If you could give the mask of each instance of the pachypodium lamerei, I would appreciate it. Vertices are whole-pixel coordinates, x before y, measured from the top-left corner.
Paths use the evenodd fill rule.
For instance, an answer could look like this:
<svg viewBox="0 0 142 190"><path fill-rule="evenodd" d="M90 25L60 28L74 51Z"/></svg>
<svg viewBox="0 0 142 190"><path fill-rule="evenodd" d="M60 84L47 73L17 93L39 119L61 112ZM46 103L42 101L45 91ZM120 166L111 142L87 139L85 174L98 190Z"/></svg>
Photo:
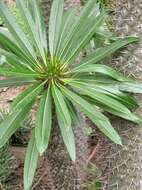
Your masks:
<svg viewBox="0 0 142 190"><path fill-rule="evenodd" d="M47 40L46 28L38 0L17 0L16 2L26 24L30 35L26 35L16 22L13 16L9 11L4 1L0 1L0 15L9 31L7 34L0 32L0 55L4 56L6 60L6 64L0 67L0 75L7 77L0 81L0 87L12 86L31 85L16 97L11 105L10 112L4 121L0 125L0 148L4 145L19 126L18 123L22 122L29 112L35 102L39 105L36 115L35 127L32 132L32 136L27 149L24 171L24 186L25 190L29 190L31 186L36 168L39 155L42 155L46 150L48 146L51 132L53 115L55 110L56 116L63 140L71 158L75 163L76 157L76 151L74 135L71 124L79 122L76 106L81 111L110 139L115 143L122 145L120 136L112 126L109 120L102 111L105 111L136 123L142 123L141 117L131 112L131 109L138 106L137 102L134 97L130 96L127 92L142 93L142 85L135 81L123 75L110 67L99 63L105 58L119 49L131 43L139 41L136 37L117 38L103 47L95 49L95 51L82 59L78 65L74 64L76 59L79 54L90 42L93 36L101 34L100 28L104 24L107 15L104 10L98 12L96 0L91 0L83 7L82 11L78 14L76 8L72 8L64 12L64 0L54 1L52 5L49 23L49 37Z"/></svg>

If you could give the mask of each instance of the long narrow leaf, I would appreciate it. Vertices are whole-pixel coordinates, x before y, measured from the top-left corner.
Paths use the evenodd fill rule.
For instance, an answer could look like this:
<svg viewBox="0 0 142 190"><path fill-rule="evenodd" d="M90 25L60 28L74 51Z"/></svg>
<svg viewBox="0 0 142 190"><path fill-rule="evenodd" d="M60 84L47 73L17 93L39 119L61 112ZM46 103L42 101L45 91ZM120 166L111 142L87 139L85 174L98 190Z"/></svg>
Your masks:
<svg viewBox="0 0 142 190"><path fill-rule="evenodd" d="M138 40L138 38L134 37L129 37L122 39L118 40L115 42L111 44L110 45L103 48L101 48L97 50L81 62L75 69L77 69L85 66L89 64L94 64L99 62L105 58L106 57L115 52L119 49L131 43L139 41Z"/></svg>
<svg viewBox="0 0 142 190"><path fill-rule="evenodd" d="M24 61L24 62L28 63L28 65L32 67L35 66L36 66L34 61L32 60L31 59L26 52L22 51L24 50L18 46L15 42L10 39L4 34L0 33L0 43L3 49L7 50L11 52L16 55L19 59ZM1 50L1 53L5 55L7 53Z"/></svg>
<svg viewBox="0 0 142 190"><path fill-rule="evenodd" d="M60 52L64 46L65 45L65 41L66 37L72 28L74 24L76 17L76 10L77 12L76 8L73 8L68 10L64 13L62 21L62 26L59 40L57 49L56 53L56 57L59 57L60 53Z"/></svg>
<svg viewBox="0 0 142 190"><path fill-rule="evenodd" d="M71 127L71 126L67 128L64 124L64 121L62 119L62 113L60 113L57 109L56 111L57 117L59 126L61 131L62 137L64 142L69 154L72 161L75 162L76 158L76 152L75 139L72 128Z"/></svg>
<svg viewBox="0 0 142 190"><path fill-rule="evenodd" d="M65 101L66 99L66 103L69 110L72 121L72 124L76 126L80 126L81 125L81 121L80 116L77 111L74 105L71 101L66 98Z"/></svg>
<svg viewBox="0 0 142 190"><path fill-rule="evenodd" d="M91 20L91 22L89 22L87 26L84 26L83 31L79 31L82 32L81 34L77 36L77 39L72 40L72 42L68 48L64 56L63 55L63 60L66 60L67 63L71 61L89 42L92 38L95 33L100 27L106 18L106 13L104 12L103 11L100 15ZM80 35L83 34L82 36Z"/></svg>
<svg viewBox="0 0 142 190"><path fill-rule="evenodd" d="M20 28L16 22L13 16L8 9L5 4L3 0L1 0L0 3L0 15L4 21L6 25L11 33L13 37L18 43L21 48L24 49L25 53L29 55L31 59L36 61L36 55L34 50L28 40L26 36Z"/></svg>
<svg viewBox="0 0 142 190"><path fill-rule="evenodd" d="M27 2L26 3L29 10L31 14L33 19L36 26L36 29L39 35L40 41L41 39L41 44L42 44L45 50L46 53L47 51L47 38L46 29L46 25L44 17L43 11L41 7L40 2L37 0L27 0Z"/></svg>
<svg viewBox="0 0 142 190"><path fill-rule="evenodd" d="M38 73L30 71L30 70L25 69L9 68L11 67L7 68L0 67L0 74L4 76L13 76L17 77L15 76L24 77L37 77L40 75Z"/></svg>
<svg viewBox="0 0 142 190"><path fill-rule="evenodd" d="M30 84L32 83L32 85L35 81L36 83L36 80L31 78L26 78L28 77L24 78L17 77L15 78L11 78L0 80L0 88L7 87L16 86L20 86Z"/></svg>
<svg viewBox="0 0 142 190"><path fill-rule="evenodd" d="M35 137L35 132L33 129L32 134L32 136L27 148L25 161L24 166L24 190L30 190L33 182L33 180L35 173L38 162L38 160L39 154L36 146Z"/></svg>
<svg viewBox="0 0 142 190"><path fill-rule="evenodd" d="M137 114L132 114L132 117L128 116L128 114L123 113L119 111L114 110L116 109L110 108L110 107L105 105L105 104L99 102L93 99L87 98L89 97L83 97L93 105L95 105L102 109L102 112L104 112L104 111L112 114L117 116L121 118L128 119L126 120L132 121L138 124L141 124L142 123L142 119L141 117L136 115Z"/></svg>
<svg viewBox="0 0 142 190"><path fill-rule="evenodd" d="M35 18L34 16L35 20L35 23L37 27L37 30L39 30L39 37L41 41L41 43L44 48L46 53L47 53L47 36L46 25L44 17L43 11L41 7L40 2L36 0L32 0L33 2L34 8L33 6L34 10L34 12Z"/></svg>
<svg viewBox="0 0 142 190"><path fill-rule="evenodd" d="M73 92L69 90L66 88L61 88L64 93L68 99L69 98L72 102L75 102L85 114L86 115L91 119L93 123L95 123L98 128L109 138L114 142L117 144L122 144L120 137L116 131L114 130L109 121L107 117L105 117L102 113L98 111L98 109L93 106L85 100Z"/></svg>
<svg viewBox="0 0 142 190"><path fill-rule="evenodd" d="M42 153L47 149L49 141L51 131L52 119L52 113L51 94L50 89L49 87L47 92L45 92L45 93L41 99L39 106L39 108L36 117L35 128L35 132L36 142L37 148L40 154L44 154Z"/></svg>
<svg viewBox="0 0 142 190"><path fill-rule="evenodd" d="M59 57L60 59L63 58L67 50L69 49L70 45L71 44L73 39L76 38L76 33L77 35L79 31L81 33L82 26L86 25L83 23L85 22L86 24L86 18L90 17L89 16L93 11L96 5L96 0L89 0L86 5L81 12L81 13L78 17L76 21L73 25L74 26L70 28L72 29L68 32L68 34L65 39L63 48L61 49Z"/></svg>
<svg viewBox="0 0 142 190"><path fill-rule="evenodd" d="M64 4L64 0L59 0L61 1L54 0L52 5L50 17L49 26L49 47L52 60L55 54L56 50L59 37L62 21L63 12Z"/></svg>
<svg viewBox="0 0 142 190"><path fill-rule="evenodd" d="M89 72L100 73L106 75L113 78L114 79L118 80L119 81L131 81L131 79L128 79L130 78L124 76L119 72L108 66L99 64L86 64L88 65L84 64L86 65L83 64L82 66L74 68L71 72L74 73L84 73L88 72L91 73Z"/></svg>
<svg viewBox="0 0 142 190"><path fill-rule="evenodd" d="M137 118L134 114L133 115L129 109L118 101L113 98L102 93L97 92L93 87L88 85L85 89L83 84L79 84L79 83L74 82L70 84L72 85L70 86L72 86L86 95L90 96L93 99L111 108L112 109L117 110L115 111L119 112L123 114L124 113L125 117L127 114L127 118L126 119L130 118L130 120L136 122L136 124L138 120L138 116Z"/></svg>
<svg viewBox="0 0 142 190"><path fill-rule="evenodd" d="M103 85L100 84L100 85L93 84L92 87L96 89L94 90L96 90L107 95L112 97L118 101L119 101L123 104L129 108L134 108L138 107L138 103L135 98L126 93L124 93L117 88L117 86L115 89L115 86ZM88 84L89 83L85 84L88 85Z"/></svg>
<svg viewBox="0 0 142 190"><path fill-rule="evenodd" d="M127 107L130 108L134 108L138 107L138 103L137 103L136 99L128 94L121 91L120 91L118 86L114 84L97 83L97 81L93 81L95 82L85 79L87 80L80 80L76 82L83 84L84 88L88 88L88 83L90 88L91 86L94 89L98 92L100 92L109 96L112 97L118 101L119 101Z"/></svg>
<svg viewBox="0 0 142 190"><path fill-rule="evenodd" d="M23 60L19 57L18 57L14 54L5 50L0 48L0 55L4 56L5 58L6 63L7 63L11 66L15 68L23 69L27 68L25 69L33 70L31 68L27 63L23 62Z"/></svg>
<svg viewBox="0 0 142 190"><path fill-rule="evenodd" d="M12 104L12 110L21 109L19 108L23 107L36 98L37 95L43 90L44 86L45 83L41 83L43 84L35 84L28 88L20 94L15 98Z"/></svg>
<svg viewBox="0 0 142 190"><path fill-rule="evenodd" d="M134 93L141 94L142 92L142 83L138 82L123 82L125 83L116 84L116 85L121 91Z"/></svg>
<svg viewBox="0 0 142 190"><path fill-rule="evenodd" d="M54 99L55 105L57 112L61 113L61 116L60 116L62 120L64 126L67 128L71 126L71 119L68 108L67 107L66 103L60 90L54 85L52 88L52 94Z"/></svg>
<svg viewBox="0 0 142 190"><path fill-rule="evenodd" d="M31 103L22 109L16 110L18 111L13 112L5 118L5 119L0 125L0 148L4 146L9 139L16 131L20 126L20 123L25 119L29 112L32 106L33 102Z"/></svg>
<svg viewBox="0 0 142 190"><path fill-rule="evenodd" d="M34 21L31 14L30 15L30 10L29 12L27 5L26 7L26 2L22 0L17 0L17 4L22 14L30 34L31 34L31 36L33 43L35 46L37 50L43 59L43 60L46 65L45 49L45 47L43 47L41 42L44 40L41 41L40 36L42 36L42 34L39 34L40 30L40 29L37 28L41 26L36 27L36 24L38 23L34 23Z"/></svg>

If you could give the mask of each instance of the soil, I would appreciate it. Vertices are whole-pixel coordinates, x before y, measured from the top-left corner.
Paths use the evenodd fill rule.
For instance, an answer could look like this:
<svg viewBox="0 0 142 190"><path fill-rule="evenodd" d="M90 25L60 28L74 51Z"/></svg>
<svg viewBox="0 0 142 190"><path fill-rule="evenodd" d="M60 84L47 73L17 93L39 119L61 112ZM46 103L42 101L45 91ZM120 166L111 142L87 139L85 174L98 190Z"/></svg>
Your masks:
<svg viewBox="0 0 142 190"><path fill-rule="evenodd" d="M12 174L11 176L10 174L7 184L10 190L23 190L23 184L22 180L23 178L23 174L24 160L26 148L20 147L10 147L11 154L16 158L16 165L15 169ZM48 166L47 161L44 156L42 156L39 161L38 167L34 181L34 183L32 189L33 190L42 190L46 189L47 185L46 182L48 181L47 168Z"/></svg>

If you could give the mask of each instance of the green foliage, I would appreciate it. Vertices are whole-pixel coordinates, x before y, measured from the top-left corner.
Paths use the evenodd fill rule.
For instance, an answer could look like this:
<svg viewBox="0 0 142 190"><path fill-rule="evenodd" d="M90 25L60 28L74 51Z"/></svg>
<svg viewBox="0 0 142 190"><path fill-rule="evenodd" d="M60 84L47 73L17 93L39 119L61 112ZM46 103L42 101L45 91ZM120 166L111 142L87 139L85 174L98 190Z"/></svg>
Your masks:
<svg viewBox="0 0 142 190"><path fill-rule="evenodd" d="M10 11L12 12L15 17L16 21L27 35L28 35L28 29L25 22L24 21L21 14L19 9L17 7L15 3L13 3L10 7Z"/></svg>
<svg viewBox="0 0 142 190"><path fill-rule="evenodd" d="M3 22L1 18L0 19L0 26L4 25L3 24Z"/></svg>
<svg viewBox="0 0 142 190"><path fill-rule="evenodd" d="M6 145L2 148L0 148L0 183L3 184L5 183L11 173L12 172L10 168L11 166L11 157L9 153L8 148L10 146Z"/></svg>
<svg viewBox="0 0 142 190"><path fill-rule="evenodd" d="M9 152L9 145L23 145L21 146L27 145L27 140L26 136L29 131L32 125L31 120L28 116L21 124L20 122L20 126L19 130L14 133L7 144L1 148L0 149L0 185L1 183L3 187L4 186L5 189L8 189L7 183L6 182L9 176L11 175L12 171L12 158ZM8 113L3 111L0 111L0 123L7 117Z"/></svg>
<svg viewBox="0 0 142 190"><path fill-rule="evenodd" d="M0 15L8 29L8 33L4 33L0 32L0 55L5 57L7 65L0 68L0 75L7 77L0 82L0 87L28 85L30 86L15 98L11 106L10 113L0 125L0 147L2 147L20 126L19 124L26 118L35 102L39 105L36 116L36 123L28 147L26 155L24 171L24 186L25 190L29 190L31 186L35 171L39 154L43 154L46 150L49 142L54 111L55 110L60 130L66 147L72 160L75 161L76 157L76 150L73 130L71 125L77 121L79 121L76 107L84 113L106 136L114 142L121 145L121 139L116 130L112 127L110 122L103 112L106 111L123 118L127 119L136 123L142 123L142 118L131 112L131 108L137 107L137 103L135 99L128 94L127 91L142 93L137 87L141 88L142 84L124 76L110 67L100 64L99 63L113 53L131 43L139 41L136 37L128 37L118 40L116 39L107 45L98 48L86 58L80 61L79 65L74 64L78 55L90 42L93 37L101 34L101 28L104 24L106 19L106 12L103 10L98 12L98 5L95 0L90 0L76 18L76 10L72 9L64 12L63 8L64 2L63 0L53 2L49 24L49 39L47 39L46 30L41 10L37 0L26 0L28 1L17 0L17 6L28 29L28 36L21 25L19 25L5 4L3 0L0 3Z"/></svg>
<svg viewBox="0 0 142 190"><path fill-rule="evenodd" d="M27 149L25 161L24 168L24 189L26 190L30 189L34 176L35 171L37 166L38 158L39 154L36 146L35 137L35 130L33 130L32 137L30 141Z"/></svg>
<svg viewBox="0 0 142 190"><path fill-rule="evenodd" d="M14 133L10 139L10 144L12 144L14 146L27 146L29 137L29 133L32 127L32 122L30 117L28 116L24 121L20 123L20 127L19 128L16 132L17 133Z"/></svg>
<svg viewBox="0 0 142 190"><path fill-rule="evenodd" d="M11 173L12 172L11 169L11 157L9 153L9 149L8 151L9 147L7 143L6 145L1 148L0 149L0 184L4 185L4 184ZM1 111L0 114L0 123L2 122L6 114L5 113Z"/></svg>
<svg viewBox="0 0 142 190"><path fill-rule="evenodd" d="M15 3L11 3L13 4L9 5L9 8L12 13L15 17L16 21L24 31L24 32L28 33L28 30L26 25L23 20L19 9L17 8ZM3 25L1 26L5 27L5 24L2 18L0 16L0 26Z"/></svg>
<svg viewBox="0 0 142 190"><path fill-rule="evenodd" d="M89 163L86 169L86 171L88 175L88 181L84 184L85 188L86 186L88 190L98 190L102 189L102 185L103 183L101 179L102 175L101 171L99 170L95 164L91 163Z"/></svg>

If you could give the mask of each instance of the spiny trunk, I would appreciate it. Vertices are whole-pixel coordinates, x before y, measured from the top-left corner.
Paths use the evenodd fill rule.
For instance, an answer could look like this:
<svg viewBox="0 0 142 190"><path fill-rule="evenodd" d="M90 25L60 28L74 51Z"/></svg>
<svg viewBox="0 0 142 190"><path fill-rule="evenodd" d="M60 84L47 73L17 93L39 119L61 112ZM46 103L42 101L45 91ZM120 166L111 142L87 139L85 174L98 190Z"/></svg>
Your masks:
<svg viewBox="0 0 142 190"><path fill-rule="evenodd" d="M81 128L74 127L75 137L76 137L77 153L77 159L76 163L73 163L70 159L65 147L65 146L61 137L59 128L57 124L54 124L52 132L52 135L49 147L47 152L47 156L49 167L50 165L50 170L49 172L52 179L52 183L54 183L54 186L55 190L79 190L86 189L82 187L82 186L86 179L86 173L84 169L85 165L86 165L86 161L88 157L88 144L87 139L82 130L84 126L85 121L83 120ZM48 188L50 189L50 182Z"/></svg>
<svg viewBox="0 0 142 190"><path fill-rule="evenodd" d="M122 137L124 146L120 147L113 144L107 142L103 142L103 148L98 151L98 156L95 160L102 169L103 173L107 178L108 185L107 182L104 187L105 190L142 190L142 130L142 126L137 126L129 122L123 120L119 120L115 118L113 121L113 125L118 129L119 133ZM118 57L113 59L112 64L119 67L123 71L136 77L137 79L142 80L142 67L141 63L142 57L142 0L117 0L113 1L109 0L110 3L114 5L115 9L113 14L112 14L110 19L113 19L113 22L112 22L115 33L121 36L132 35L136 35L140 37L140 43L136 45L136 44L132 45L126 50ZM138 97L140 104L141 102L141 96Z"/></svg>
<svg viewBox="0 0 142 190"><path fill-rule="evenodd" d="M73 126L75 134L76 139L77 153L77 159L76 163L72 163L67 152L64 144L60 134L61 134L58 126L56 121L53 125L52 133L50 142L46 156L48 161L48 172L49 178L47 190L83 190L84 188L82 186L86 179L86 173L84 170L84 168L87 163L87 159L89 155L88 140L86 136L83 131L83 129L85 126L85 119L86 118L82 117L82 126L78 127L79 126ZM53 0L42 0L42 5L44 12L47 28L48 30L48 24L50 9L52 1ZM67 0L66 2L67 6L71 3Z"/></svg>

